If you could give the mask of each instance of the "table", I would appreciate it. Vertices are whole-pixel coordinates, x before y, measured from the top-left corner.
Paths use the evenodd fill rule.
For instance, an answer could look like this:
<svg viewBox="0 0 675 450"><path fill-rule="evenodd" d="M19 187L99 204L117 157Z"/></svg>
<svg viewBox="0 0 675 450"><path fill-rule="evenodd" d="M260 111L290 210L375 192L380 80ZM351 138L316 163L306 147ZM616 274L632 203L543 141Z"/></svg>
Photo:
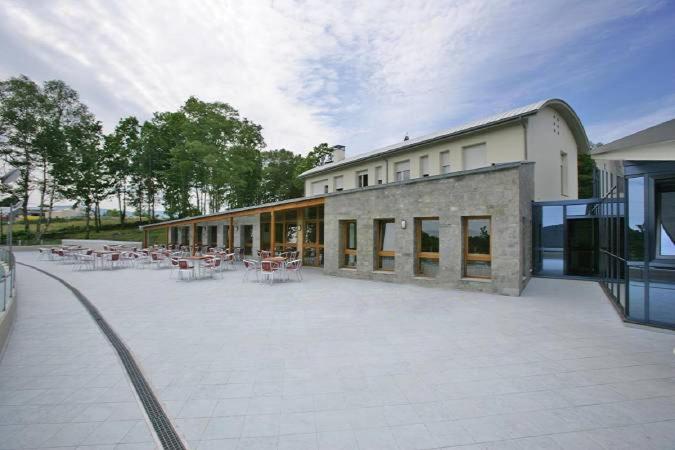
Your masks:
<svg viewBox="0 0 675 450"><path fill-rule="evenodd" d="M184 258L178 258L187 260L192 261L194 262L193 269L195 273L195 278L197 278L197 273L201 278L201 272L202 272L201 268L203 264L204 261L214 258L215 257L210 255L207 255L203 256L191 256Z"/></svg>

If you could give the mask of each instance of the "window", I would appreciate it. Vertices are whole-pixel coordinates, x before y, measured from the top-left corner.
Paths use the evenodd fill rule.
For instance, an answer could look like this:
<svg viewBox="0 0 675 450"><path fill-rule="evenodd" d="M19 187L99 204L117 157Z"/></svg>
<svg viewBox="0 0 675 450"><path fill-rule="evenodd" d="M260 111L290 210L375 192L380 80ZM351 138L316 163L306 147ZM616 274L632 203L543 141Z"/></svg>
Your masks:
<svg viewBox="0 0 675 450"><path fill-rule="evenodd" d="M491 221L490 217L466 217L463 224L464 242L464 276L474 278L491 278Z"/></svg>
<svg viewBox="0 0 675 450"><path fill-rule="evenodd" d="M627 231L628 243L627 252L628 260L632 262L644 261L645 233L645 204L644 200L645 194L645 186L644 177L635 177L627 179L628 189L628 222Z"/></svg>
<svg viewBox="0 0 675 450"><path fill-rule="evenodd" d="M365 170L357 172L357 185L359 188L368 186L368 170Z"/></svg>
<svg viewBox="0 0 675 450"><path fill-rule="evenodd" d="M342 191L343 189L343 176L338 176L334 177L334 191Z"/></svg>
<svg viewBox="0 0 675 450"><path fill-rule="evenodd" d="M349 220L351 221L341 221L340 224L342 237L341 248L342 252L340 264L341 267L350 268L355 268L357 260L357 232L356 221Z"/></svg>
<svg viewBox="0 0 675 450"><path fill-rule="evenodd" d="M656 224L657 230L656 234L657 246L656 256L663 258L671 258L675 257L675 179L669 179L667 180L659 180L655 183L656 201Z"/></svg>
<svg viewBox="0 0 675 450"><path fill-rule="evenodd" d="M428 155L423 155L425 156L421 156L419 161L420 165L420 177L425 177L429 176L429 159Z"/></svg>
<svg viewBox="0 0 675 450"><path fill-rule="evenodd" d="M375 179L377 184L383 184L383 173L382 166L377 166L375 169Z"/></svg>
<svg viewBox="0 0 675 450"><path fill-rule="evenodd" d="M439 266L439 222L438 218L415 218L416 240L416 274L421 276L434 277L437 275Z"/></svg>
<svg viewBox="0 0 675 450"><path fill-rule="evenodd" d="M395 171L395 181L402 181L410 179L410 160L405 161L397 162L394 167Z"/></svg>
<svg viewBox="0 0 675 450"><path fill-rule="evenodd" d="M562 196L568 196L568 156L566 152L560 152L560 191Z"/></svg>
<svg viewBox="0 0 675 450"><path fill-rule="evenodd" d="M376 250L376 257L375 266L377 270L393 271L395 267L395 223L394 219L375 220L375 228L376 234L375 238Z"/></svg>
<svg viewBox="0 0 675 450"><path fill-rule="evenodd" d="M440 153L440 173L442 174L446 174L450 172L450 155L449 151L444 151Z"/></svg>
<svg viewBox="0 0 675 450"><path fill-rule="evenodd" d="M463 158L463 170L469 170L487 166L487 157L486 144L484 143L470 146L462 148Z"/></svg>
<svg viewBox="0 0 675 450"><path fill-rule="evenodd" d="M316 195L324 193L328 193L328 180L319 180L321 181L312 182L311 185L311 193L312 195Z"/></svg>

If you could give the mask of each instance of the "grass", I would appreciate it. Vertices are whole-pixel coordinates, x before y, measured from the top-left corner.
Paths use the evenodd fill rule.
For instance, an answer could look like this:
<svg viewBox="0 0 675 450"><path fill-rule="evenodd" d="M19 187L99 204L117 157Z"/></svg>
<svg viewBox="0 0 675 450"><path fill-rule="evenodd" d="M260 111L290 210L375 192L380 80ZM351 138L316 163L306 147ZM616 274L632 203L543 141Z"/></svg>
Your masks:
<svg viewBox="0 0 675 450"><path fill-rule="evenodd" d="M142 223L136 222L120 225L118 217L103 217L100 231L96 231L92 220L90 224L90 239L129 241L143 241L143 232L137 228ZM42 244L57 244L63 239L86 239L86 221L82 218L54 220L47 231L42 237ZM14 240L17 244L20 240L24 245L40 243L35 241L37 226L36 221L29 221L29 236L25 236L24 223L20 220L13 225ZM150 243L162 243L166 241L166 231L150 232ZM4 243L7 238L8 224L3 222L1 239Z"/></svg>

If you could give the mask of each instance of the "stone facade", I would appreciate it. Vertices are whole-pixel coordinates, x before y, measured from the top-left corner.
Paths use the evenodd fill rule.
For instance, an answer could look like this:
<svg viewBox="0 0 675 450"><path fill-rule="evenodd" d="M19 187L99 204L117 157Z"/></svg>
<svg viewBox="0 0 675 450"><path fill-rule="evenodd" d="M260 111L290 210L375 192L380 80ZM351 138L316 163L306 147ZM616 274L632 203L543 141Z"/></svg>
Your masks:
<svg viewBox="0 0 675 450"><path fill-rule="evenodd" d="M325 200L324 231L325 253L324 272L331 275L460 288L492 292L508 295L519 295L529 277L531 246L531 202L534 196L534 163L513 163L504 165L386 185L382 185L328 195ZM492 279L487 280L468 279L463 277L463 247L462 218L470 216L491 216ZM439 217L439 271L435 279L415 276L415 218ZM374 270L375 224L376 219L395 219L395 271L387 272ZM357 264L355 269L340 268L340 221L357 220ZM403 220L407 222L404 230L401 224Z"/></svg>

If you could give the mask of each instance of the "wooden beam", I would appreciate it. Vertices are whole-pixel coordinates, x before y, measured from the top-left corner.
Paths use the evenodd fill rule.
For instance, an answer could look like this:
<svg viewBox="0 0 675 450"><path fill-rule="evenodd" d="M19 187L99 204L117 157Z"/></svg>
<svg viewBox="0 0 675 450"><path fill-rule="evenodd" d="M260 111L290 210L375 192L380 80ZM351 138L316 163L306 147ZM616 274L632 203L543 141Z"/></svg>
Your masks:
<svg viewBox="0 0 675 450"><path fill-rule="evenodd" d="M270 239L270 243L271 249L270 247L271 255L275 256L275 225L275 212L274 210L270 212L271 216L271 224Z"/></svg>
<svg viewBox="0 0 675 450"><path fill-rule="evenodd" d="M148 246L148 236L149 232L148 230L144 230L143 239L143 248L147 248Z"/></svg>
<svg viewBox="0 0 675 450"><path fill-rule="evenodd" d="M164 228L174 226L188 226L195 223L202 223L212 221L222 221L231 217L235 218L238 217L255 215L266 212L278 211L277 212L293 209L323 205L326 200L322 197L318 198L314 198L275 206L273 205L249 209L244 211L226 212L206 217L193 219L187 218L183 220L173 221L167 224L159 223L145 226L143 230L151 230Z"/></svg>
<svg viewBox="0 0 675 450"><path fill-rule="evenodd" d="M299 208L297 214L297 225L298 229L297 234L296 246L298 253L298 257L301 261L303 257L304 245L304 208Z"/></svg>
<svg viewBox="0 0 675 450"><path fill-rule="evenodd" d="M196 255L197 241L197 222L193 222L192 225L192 255Z"/></svg>
<svg viewBox="0 0 675 450"><path fill-rule="evenodd" d="M228 236L228 247L231 253L232 252L234 251L234 217L231 216L229 219Z"/></svg>

